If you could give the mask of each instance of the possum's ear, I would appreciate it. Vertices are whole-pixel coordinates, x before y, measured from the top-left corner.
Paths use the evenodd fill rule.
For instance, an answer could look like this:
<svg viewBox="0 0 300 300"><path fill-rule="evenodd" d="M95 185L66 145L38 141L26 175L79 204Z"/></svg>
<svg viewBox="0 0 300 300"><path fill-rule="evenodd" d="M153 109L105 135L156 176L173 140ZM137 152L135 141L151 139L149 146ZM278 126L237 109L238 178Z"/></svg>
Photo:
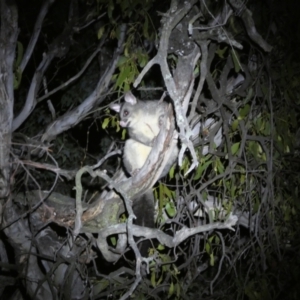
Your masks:
<svg viewBox="0 0 300 300"><path fill-rule="evenodd" d="M117 104L113 104L109 105L110 109L111 109L119 113L121 108L121 105L116 103Z"/></svg>
<svg viewBox="0 0 300 300"><path fill-rule="evenodd" d="M124 99L125 97L125 100L126 102L132 104L130 105L134 105L137 104L137 100L135 96L130 92L130 91L126 93Z"/></svg>

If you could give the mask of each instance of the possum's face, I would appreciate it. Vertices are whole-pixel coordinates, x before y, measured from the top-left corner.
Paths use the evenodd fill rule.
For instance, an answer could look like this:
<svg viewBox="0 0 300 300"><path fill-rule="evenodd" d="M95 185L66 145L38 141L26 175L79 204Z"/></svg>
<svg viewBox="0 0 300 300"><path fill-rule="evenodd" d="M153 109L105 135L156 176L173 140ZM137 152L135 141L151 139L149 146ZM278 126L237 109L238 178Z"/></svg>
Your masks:
<svg viewBox="0 0 300 300"><path fill-rule="evenodd" d="M129 128L131 127L132 129L139 120L141 115L139 110L136 105L132 105L128 103L124 103L121 108L120 115L120 126Z"/></svg>
<svg viewBox="0 0 300 300"><path fill-rule="evenodd" d="M113 104L109 107L119 113L120 117L120 125L121 127L132 128L138 123L142 115L142 113L138 104L138 101L131 92L127 92L125 95L125 101L122 105L118 104Z"/></svg>

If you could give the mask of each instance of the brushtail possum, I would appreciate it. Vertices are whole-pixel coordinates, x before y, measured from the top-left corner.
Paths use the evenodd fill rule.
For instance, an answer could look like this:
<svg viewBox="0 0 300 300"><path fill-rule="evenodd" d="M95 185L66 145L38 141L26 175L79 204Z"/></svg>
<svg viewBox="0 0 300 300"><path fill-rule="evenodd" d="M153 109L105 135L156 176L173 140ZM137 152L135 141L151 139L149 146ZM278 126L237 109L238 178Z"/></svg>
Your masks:
<svg viewBox="0 0 300 300"><path fill-rule="evenodd" d="M113 104L109 107L120 114L120 125L127 128L130 138L126 141L123 153L123 160L124 166L127 172L132 175L134 171L142 168L148 157L152 149L154 140L159 133L163 121L167 114L168 104L162 101L146 101L138 100L131 92L125 93L125 102L122 104ZM162 173L161 177L165 176L176 159L178 153L178 149L175 149L172 154L168 163Z"/></svg>
<svg viewBox="0 0 300 300"><path fill-rule="evenodd" d="M122 104L113 104L109 107L120 114L120 125L127 128L128 132L130 138L126 141L123 152L123 163L126 170L131 176L135 171L141 169L145 163L152 149L154 140L159 133L160 129L167 114L168 108L168 103L161 101L146 101L138 100L131 92L125 93L125 102ZM133 199L133 210L137 218L135 223L141 226L154 227L154 199L152 191L147 191L136 199ZM176 159L179 150L175 148L172 154L160 177L165 176ZM144 257L147 253L149 246L143 241L141 252Z"/></svg>

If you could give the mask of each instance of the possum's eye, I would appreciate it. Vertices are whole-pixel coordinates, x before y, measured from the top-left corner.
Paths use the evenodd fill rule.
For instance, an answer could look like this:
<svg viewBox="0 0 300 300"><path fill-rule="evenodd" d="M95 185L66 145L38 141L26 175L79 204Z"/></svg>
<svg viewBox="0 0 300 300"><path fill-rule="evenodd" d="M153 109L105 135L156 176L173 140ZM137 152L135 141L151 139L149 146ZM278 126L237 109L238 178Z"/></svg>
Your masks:
<svg viewBox="0 0 300 300"><path fill-rule="evenodd" d="M129 111L128 110L124 110L123 112L123 116L127 117L129 115Z"/></svg>

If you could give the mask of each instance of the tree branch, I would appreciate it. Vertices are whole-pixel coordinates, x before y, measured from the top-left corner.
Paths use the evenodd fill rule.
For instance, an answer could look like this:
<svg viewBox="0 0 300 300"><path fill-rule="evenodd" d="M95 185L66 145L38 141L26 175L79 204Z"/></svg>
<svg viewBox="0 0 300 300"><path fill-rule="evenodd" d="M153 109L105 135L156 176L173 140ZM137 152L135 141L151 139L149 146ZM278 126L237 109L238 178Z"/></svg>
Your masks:
<svg viewBox="0 0 300 300"><path fill-rule="evenodd" d="M1 128L0 139L0 200L8 196L10 192L10 184L9 180L11 168L10 167L10 153L13 115L14 95L14 77L13 68L18 32L18 13L15 1L0 0L0 22L1 20L0 29L0 124Z"/></svg>
<svg viewBox="0 0 300 300"><path fill-rule="evenodd" d="M175 71L174 78L172 75L168 65L167 60L169 45L169 39L173 29L186 15L197 1L193 1L185 2L180 8L177 5L177 1L172 1L171 7L162 20L162 28L160 42L157 54L146 66L140 75L136 80L133 87L135 87L139 84L146 72L148 70L156 63L160 65L161 70L167 90L174 103L174 107L176 116L176 122L179 128L180 134L180 138L183 145L178 158L182 158L186 148L188 148L192 156L193 162L189 171L188 172L198 165L198 161L193 144L190 140L192 134L182 107L184 101L188 102L191 95L193 80L193 73L195 65L199 56L199 50L196 46L194 48L189 54L185 56L179 56L177 66ZM179 160L179 166L182 162L182 159ZM184 28L184 30L188 30L188 28ZM182 66L186 66L183 69Z"/></svg>
<svg viewBox="0 0 300 300"><path fill-rule="evenodd" d="M109 86L112 77L114 73L120 56L123 50L123 45L126 33L126 27L124 23L121 27L120 37L118 42L118 46L115 52L110 65L108 66L103 75L98 82L97 86L91 94L77 107L64 115L60 117L49 125L46 130L42 137L42 141L50 141L54 139L57 135L69 129L77 124L84 118L85 114L91 110L96 104L100 102L99 99L102 101L105 97L105 93Z"/></svg>
<svg viewBox="0 0 300 300"><path fill-rule="evenodd" d="M55 1L56 0L44 0L35 24L31 38L27 47L21 63L20 65L20 69L23 74L23 72L32 54L41 31L43 21L50 7Z"/></svg>
<svg viewBox="0 0 300 300"><path fill-rule="evenodd" d="M67 53L71 44L74 31L72 24L67 24L64 30L61 35L56 38L49 47L48 53L44 53L43 58L41 62L36 70L32 79L28 93L26 99L25 104L18 116L14 119L13 124L13 131L19 128L31 113L35 107L37 103L36 97L44 74L51 62L55 57L61 57Z"/></svg>

